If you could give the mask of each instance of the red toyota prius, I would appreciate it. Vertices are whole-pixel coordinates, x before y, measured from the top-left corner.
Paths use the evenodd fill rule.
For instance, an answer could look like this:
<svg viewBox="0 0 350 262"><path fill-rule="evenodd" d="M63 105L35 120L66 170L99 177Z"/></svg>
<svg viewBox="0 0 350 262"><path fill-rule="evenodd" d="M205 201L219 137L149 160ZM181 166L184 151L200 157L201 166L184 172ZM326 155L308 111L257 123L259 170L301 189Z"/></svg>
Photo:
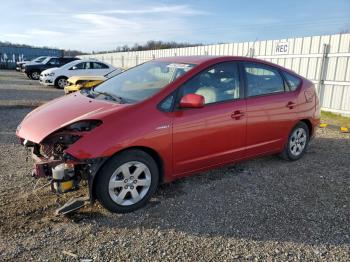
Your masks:
<svg viewBox="0 0 350 262"><path fill-rule="evenodd" d="M87 89L52 101L36 109L27 115L16 130L23 145L30 148L35 161L33 175L37 177L45 177L52 178L52 189L58 193L63 193L77 188L81 180L88 180L90 200L97 199L104 207L113 212L130 212L144 206L155 191L159 183L169 182L182 177L227 164L269 154L278 154L286 160L297 160L303 156L319 122L320 114L319 102L312 82L280 66L252 58L223 56L165 57L150 61L130 69L108 80L91 90Z"/></svg>

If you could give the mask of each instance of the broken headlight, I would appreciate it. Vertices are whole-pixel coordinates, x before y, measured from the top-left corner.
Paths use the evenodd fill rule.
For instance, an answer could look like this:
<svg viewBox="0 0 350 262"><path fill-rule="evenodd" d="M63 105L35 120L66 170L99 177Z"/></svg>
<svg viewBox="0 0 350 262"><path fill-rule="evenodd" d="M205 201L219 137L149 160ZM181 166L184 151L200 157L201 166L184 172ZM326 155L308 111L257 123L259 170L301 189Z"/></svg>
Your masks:
<svg viewBox="0 0 350 262"><path fill-rule="evenodd" d="M84 121L79 121L69 125L61 129L61 131L68 131L81 132L85 132L90 131L96 127L102 124L102 121L98 120L82 120Z"/></svg>
<svg viewBox="0 0 350 262"><path fill-rule="evenodd" d="M82 137L84 132L88 132L102 124L102 121L98 120L82 120L84 121L79 121L64 127L53 133L43 140L41 144L41 154L48 158L61 159L63 158L66 149Z"/></svg>

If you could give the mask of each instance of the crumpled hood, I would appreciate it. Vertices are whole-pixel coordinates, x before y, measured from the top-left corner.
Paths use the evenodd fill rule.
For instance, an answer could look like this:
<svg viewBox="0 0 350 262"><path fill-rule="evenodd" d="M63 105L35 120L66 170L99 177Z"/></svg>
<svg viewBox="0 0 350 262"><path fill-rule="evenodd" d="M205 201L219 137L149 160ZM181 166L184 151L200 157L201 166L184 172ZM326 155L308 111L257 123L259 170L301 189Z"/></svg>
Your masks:
<svg viewBox="0 0 350 262"><path fill-rule="evenodd" d="M104 116L122 109L129 105L119 104L102 100L91 99L77 92L76 93L56 99L37 108L28 114L23 120L17 128L16 134L21 138L37 143L39 143L46 137L53 132L63 127L78 121L83 120L100 119Z"/></svg>
<svg viewBox="0 0 350 262"><path fill-rule="evenodd" d="M75 84L76 84L77 81L92 81L99 80L103 80L107 79L103 76L73 76L68 79L68 82Z"/></svg>

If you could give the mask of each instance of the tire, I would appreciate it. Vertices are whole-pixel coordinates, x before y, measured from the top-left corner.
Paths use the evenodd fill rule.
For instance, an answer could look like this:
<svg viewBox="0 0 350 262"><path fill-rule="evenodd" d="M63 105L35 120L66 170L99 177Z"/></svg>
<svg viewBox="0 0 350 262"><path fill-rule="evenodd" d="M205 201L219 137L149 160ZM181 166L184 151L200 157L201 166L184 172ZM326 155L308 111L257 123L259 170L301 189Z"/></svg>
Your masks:
<svg viewBox="0 0 350 262"><path fill-rule="evenodd" d="M98 173L94 183L94 192L98 201L108 210L115 213L126 213L134 211L146 205L158 186L159 176L158 166L152 157L143 151L139 150L127 150L110 158ZM138 175L134 173L140 173Z"/></svg>
<svg viewBox="0 0 350 262"><path fill-rule="evenodd" d="M294 127L289 135L288 140L285 146L283 151L280 155L280 157L286 160L293 161L300 159L305 153L307 149L309 142L309 129L307 125L303 122L300 122Z"/></svg>
<svg viewBox="0 0 350 262"><path fill-rule="evenodd" d="M58 77L55 81L55 87L59 89L64 89L64 88L67 84L67 77L63 76Z"/></svg>
<svg viewBox="0 0 350 262"><path fill-rule="evenodd" d="M40 72L38 71L34 71L30 72L30 73L29 77L33 80L39 80L40 76Z"/></svg>

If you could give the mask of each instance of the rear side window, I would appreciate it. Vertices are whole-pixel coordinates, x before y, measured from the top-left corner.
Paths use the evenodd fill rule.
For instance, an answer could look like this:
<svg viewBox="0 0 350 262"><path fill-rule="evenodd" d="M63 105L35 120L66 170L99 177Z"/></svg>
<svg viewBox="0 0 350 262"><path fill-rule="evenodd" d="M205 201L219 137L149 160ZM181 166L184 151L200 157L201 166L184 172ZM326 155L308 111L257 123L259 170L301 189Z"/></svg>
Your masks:
<svg viewBox="0 0 350 262"><path fill-rule="evenodd" d="M243 63L246 78L247 96L249 97L270 94L284 92L284 82L282 78L277 69L272 67L261 64L255 63Z"/></svg>
<svg viewBox="0 0 350 262"><path fill-rule="evenodd" d="M94 62L93 63L93 68L96 69L105 69L110 68L108 66L102 63Z"/></svg>
<svg viewBox="0 0 350 262"><path fill-rule="evenodd" d="M288 85L291 91L295 91L299 86L301 83L301 79L300 79L297 77L286 72L283 72L284 75Z"/></svg>

